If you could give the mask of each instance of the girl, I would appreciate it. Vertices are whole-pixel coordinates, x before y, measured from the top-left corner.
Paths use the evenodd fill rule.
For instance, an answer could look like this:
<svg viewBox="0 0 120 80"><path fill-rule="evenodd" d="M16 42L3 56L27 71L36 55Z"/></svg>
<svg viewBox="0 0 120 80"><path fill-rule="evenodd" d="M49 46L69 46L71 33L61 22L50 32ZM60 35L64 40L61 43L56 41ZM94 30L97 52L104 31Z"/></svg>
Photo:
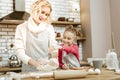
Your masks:
<svg viewBox="0 0 120 80"><path fill-rule="evenodd" d="M63 69L67 69L71 68L80 67L80 63L78 62L80 62L79 57L78 47L76 43L76 37L77 39L76 32L75 28L71 25L67 26L65 31L63 35L61 47L63 48L59 49L58 54L59 67Z"/></svg>

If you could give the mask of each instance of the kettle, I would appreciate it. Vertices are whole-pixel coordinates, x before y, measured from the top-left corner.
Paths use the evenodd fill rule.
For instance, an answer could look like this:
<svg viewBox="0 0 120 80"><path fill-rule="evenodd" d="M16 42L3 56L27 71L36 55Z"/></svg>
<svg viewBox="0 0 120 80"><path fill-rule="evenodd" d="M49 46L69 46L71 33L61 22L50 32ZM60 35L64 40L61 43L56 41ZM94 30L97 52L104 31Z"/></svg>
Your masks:
<svg viewBox="0 0 120 80"><path fill-rule="evenodd" d="M9 66L14 68L15 67L21 67L21 63L18 59L18 58L14 53L9 59Z"/></svg>

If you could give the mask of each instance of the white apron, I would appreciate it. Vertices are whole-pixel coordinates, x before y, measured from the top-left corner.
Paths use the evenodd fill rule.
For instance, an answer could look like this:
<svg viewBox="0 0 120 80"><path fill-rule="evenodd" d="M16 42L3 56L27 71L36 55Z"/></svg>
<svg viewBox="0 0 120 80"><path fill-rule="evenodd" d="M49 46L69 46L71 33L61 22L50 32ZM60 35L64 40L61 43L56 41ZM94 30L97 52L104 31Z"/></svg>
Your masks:
<svg viewBox="0 0 120 80"><path fill-rule="evenodd" d="M64 51L63 50L62 55L63 53L62 60L63 63L68 65L70 69L71 68L76 68L80 67L80 63L75 56L76 55L74 55L71 53L68 54Z"/></svg>
<svg viewBox="0 0 120 80"><path fill-rule="evenodd" d="M27 34L26 39L26 54L32 58L32 59L36 60L42 58L47 58L48 60L48 43L49 41L48 32L49 31L45 30L41 32L39 33L41 34L36 34L29 31L27 27L27 31L26 36ZM36 67L29 65L27 65L23 63L22 66L22 72L25 72L38 71L36 68Z"/></svg>

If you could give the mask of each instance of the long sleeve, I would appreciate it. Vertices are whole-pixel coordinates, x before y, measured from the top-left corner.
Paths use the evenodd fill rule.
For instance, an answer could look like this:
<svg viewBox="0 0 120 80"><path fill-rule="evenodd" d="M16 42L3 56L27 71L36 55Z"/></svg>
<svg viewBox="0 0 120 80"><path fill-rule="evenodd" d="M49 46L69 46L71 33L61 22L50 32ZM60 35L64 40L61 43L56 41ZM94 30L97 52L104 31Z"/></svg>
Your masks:
<svg viewBox="0 0 120 80"><path fill-rule="evenodd" d="M25 34L26 36L25 32L25 28L23 27L27 26L23 23L23 24L17 26L15 36L15 42L16 54L19 59L26 64L28 64L28 62L30 58L30 57L25 54L25 38L26 38ZM22 28L21 29L21 27L22 27Z"/></svg>
<svg viewBox="0 0 120 80"><path fill-rule="evenodd" d="M57 43L55 33L54 29L52 25L49 25L48 29L47 29L49 33L50 41L49 46L52 47L50 46L55 47L57 46Z"/></svg>
<svg viewBox="0 0 120 80"><path fill-rule="evenodd" d="M79 61L79 53L77 44L75 44L71 46L62 46L62 49L68 53L73 53Z"/></svg>
<svg viewBox="0 0 120 80"><path fill-rule="evenodd" d="M63 64L62 61L62 49L59 49L58 52L58 58L59 66L61 69Z"/></svg>

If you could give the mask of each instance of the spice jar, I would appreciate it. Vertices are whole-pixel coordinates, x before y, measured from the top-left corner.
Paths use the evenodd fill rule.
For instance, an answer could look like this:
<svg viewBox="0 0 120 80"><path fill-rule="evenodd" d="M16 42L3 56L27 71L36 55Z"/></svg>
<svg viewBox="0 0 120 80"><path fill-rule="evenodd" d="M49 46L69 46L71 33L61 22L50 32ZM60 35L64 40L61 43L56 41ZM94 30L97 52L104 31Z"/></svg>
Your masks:
<svg viewBox="0 0 120 80"><path fill-rule="evenodd" d="M61 37L61 33L59 32L58 31L56 37Z"/></svg>

